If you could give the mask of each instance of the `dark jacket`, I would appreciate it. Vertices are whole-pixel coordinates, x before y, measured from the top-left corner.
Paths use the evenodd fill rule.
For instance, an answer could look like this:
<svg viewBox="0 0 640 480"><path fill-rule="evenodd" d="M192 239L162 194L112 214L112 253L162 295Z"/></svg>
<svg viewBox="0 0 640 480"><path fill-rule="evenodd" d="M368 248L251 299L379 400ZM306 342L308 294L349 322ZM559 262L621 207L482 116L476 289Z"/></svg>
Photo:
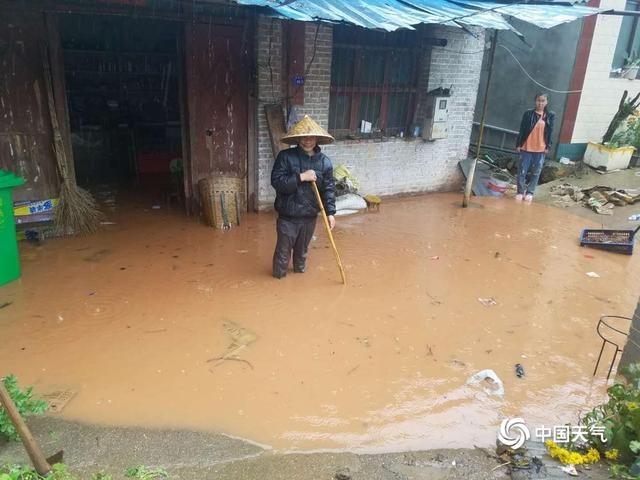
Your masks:
<svg viewBox="0 0 640 480"><path fill-rule="evenodd" d="M315 153L311 158L299 146L281 151L276 158L271 175L271 184L276 191L275 209L282 218L291 219L315 218L320 211L311 183L300 181L300 173L310 169L315 170L317 177L317 184L327 215L334 215L336 211L335 204L335 182L333 176L333 168L330 159L322 153L319 147L315 147Z"/></svg>
<svg viewBox="0 0 640 480"><path fill-rule="evenodd" d="M535 108L524 112L521 122L519 133L516 144L516 147L522 147L538 121L541 117L535 112ZM555 120L555 113L545 108L544 115L545 124L544 137L547 149L551 149L552 142L551 138Z"/></svg>

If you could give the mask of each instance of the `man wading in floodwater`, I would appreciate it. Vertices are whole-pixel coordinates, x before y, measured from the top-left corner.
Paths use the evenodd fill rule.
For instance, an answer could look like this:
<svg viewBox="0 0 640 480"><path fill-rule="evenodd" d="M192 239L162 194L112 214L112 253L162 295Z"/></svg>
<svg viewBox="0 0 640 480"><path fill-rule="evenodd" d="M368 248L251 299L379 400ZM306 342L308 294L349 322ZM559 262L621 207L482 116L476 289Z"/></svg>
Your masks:
<svg viewBox="0 0 640 480"><path fill-rule="evenodd" d="M277 242L273 258L273 276L279 279L286 276L292 251L294 272L301 273L305 272L308 246L314 233L317 215L320 211L311 182L316 181L331 230L335 225L335 195L332 163L328 157L322 153L319 145L331 144L335 139L309 117L306 116L291 128L280 141L297 147L280 151L275 161L271 176L271 184L276 191L275 209L278 213L277 226Z"/></svg>

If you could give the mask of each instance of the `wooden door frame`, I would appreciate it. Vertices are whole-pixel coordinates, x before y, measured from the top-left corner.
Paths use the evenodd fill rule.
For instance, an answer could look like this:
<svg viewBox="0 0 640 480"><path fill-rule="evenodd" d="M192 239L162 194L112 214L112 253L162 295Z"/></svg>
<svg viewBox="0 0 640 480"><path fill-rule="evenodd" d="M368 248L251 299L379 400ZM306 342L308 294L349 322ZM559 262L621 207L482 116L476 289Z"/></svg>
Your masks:
<svg viewBox="0 0 640 480"><path fill-rule="evenodd" d="M213 17L216 21L212 23L204 20L194 24L206 24L213 27L217 26L240 26L246 29L248 54L248 72L249 78L247 84L247 123L246 127L247 145L245 172L246 201L247 209L251 211L257 211L257 96L255 92L255 22L248 18L228 19L220 17ZM183 141L183 155L185 194L188 211L196 213L199 208L198 189L193 160L195 154L196 134L194 127L195 121L195 105L197 101L190 88L194 81L190 79L191 72L187 61L190 57L193 47L193 36L189 30L189 26L195 22L184 22L182 40L183 48L179 55L183 55L179 61L182 71L181 77L184 82L184 95L181 99L186 109L184 114Z"/></svg>

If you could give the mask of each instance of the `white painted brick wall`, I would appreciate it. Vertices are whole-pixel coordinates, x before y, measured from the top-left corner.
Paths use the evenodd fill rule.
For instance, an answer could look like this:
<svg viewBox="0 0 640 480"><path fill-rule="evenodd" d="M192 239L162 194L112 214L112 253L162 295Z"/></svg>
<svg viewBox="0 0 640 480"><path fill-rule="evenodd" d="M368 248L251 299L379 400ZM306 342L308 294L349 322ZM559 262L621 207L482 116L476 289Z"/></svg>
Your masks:
<svg viewBox="0 0 640 480"><path fill-rule="evenodd" d="M437 26L429 30L429 36L448 39L445 49L434 47L430 52L426 50L420 87L423 93L438 87L453 87L449 110L449 138L427 143L421 139L353 140L340 141L323 149L334 163L348 166L360 182L362 192L383 195L432 191L455 190L461 186L462 180L457 164L467 153L481 68L484 43L484 31L477 30L478 39L456 28ZM332 28L323 24L319 31L315 59L305 83L305 104L298 109L301 114L309 114L325 128L328 124ZM273 162L262 105L259 112L259 204L261 209L271 208L276 194L270 185L270 172ZM261 66L265 65L269 42L267 38L272 31L269 19L260 19L258 35L258 61ZM274 98L270 83L263 67L259 69L259 96L261 105ZM305 66L312 57L317 24L306 24ZM272 42L272 56L276 54L274 47L280 48L280 40ZM418 119L423 117L423 108L418 108ZM279 75L275 85L279 85Z"/></svg>
<svg viewBox="0 0 640 480"><path fill-rule="evenodd" d="M610 78L610 72L622 20L622 17L614 16L598 15L582 92L572 139L572 143L582 143L590 141L600 142L617 109L624 90L628 90L630 95L634 95L640 91L640 80L631 80L620 78ZM624 10L626 0L602 0L600 7L604 9L611 9Z"/></svg>

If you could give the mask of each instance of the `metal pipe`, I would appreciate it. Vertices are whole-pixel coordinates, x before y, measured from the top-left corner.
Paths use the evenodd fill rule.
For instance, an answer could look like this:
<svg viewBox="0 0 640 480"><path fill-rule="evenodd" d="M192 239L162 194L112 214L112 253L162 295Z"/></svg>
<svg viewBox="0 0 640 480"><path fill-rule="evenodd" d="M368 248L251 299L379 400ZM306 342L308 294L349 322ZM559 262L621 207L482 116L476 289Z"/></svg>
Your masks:
<svg viewBox="0 0 640 480"><path fill-rule="evenodd" d="M515 154L514 155L518 153L515 149L512 149L497 147L485 144L481 145L482 150L490 150L504 153L513 154ZM477 147L478 146L470 146L472 148L470 148L475 154Z"/></svg>
<svg viewBox="0 0 640 480"><path fill-rule="evenodd" d="M608 11L600 12L601 15L610 15L623 16L627 16L640 17L640 11L618 10L610 10Z"/></svg>
<svg viewBox="0 0 640 480"><path fill-rule="evenodd" d="M478 138L476 155L472 163L468 173L462 206L464 208L468 208L469 200L471 195L473 182L476 168L481 152L482 139L486 115L493 68L498 31L494 30L491 43L491 47L489 61L489 67L487 81L483 103L483 107Z"/></svg>
<svg viewBox="0 0 640 480"><path fill-rule="evenodd" d="M496 126L487 124L486 123L483 127L490 130L517 135L519 134L519 132L501 127ZM479 126L481 124L478 122L473 122L474 127L475 126Z"/></svg>

